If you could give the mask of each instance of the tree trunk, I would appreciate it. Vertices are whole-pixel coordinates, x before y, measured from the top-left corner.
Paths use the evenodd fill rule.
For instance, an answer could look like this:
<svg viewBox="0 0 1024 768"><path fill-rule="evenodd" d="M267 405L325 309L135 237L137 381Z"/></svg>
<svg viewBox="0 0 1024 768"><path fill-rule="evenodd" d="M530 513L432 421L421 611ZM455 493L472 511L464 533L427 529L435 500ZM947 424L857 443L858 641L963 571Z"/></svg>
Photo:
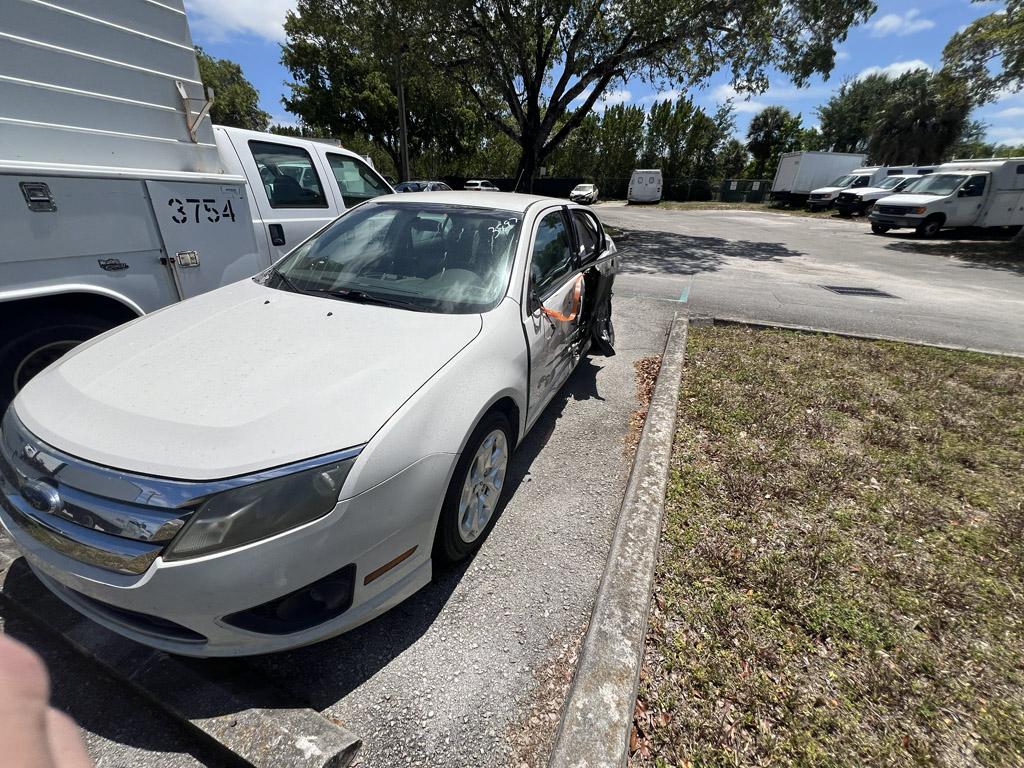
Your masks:
<svg viewBox="0 0 1024 768"><path fill-rule="evenodd" d="M517 170L515 191L532 193L534 189L534 182L539 165L541 140L535 135L524 135L521 140L521 156Z"/></svg>

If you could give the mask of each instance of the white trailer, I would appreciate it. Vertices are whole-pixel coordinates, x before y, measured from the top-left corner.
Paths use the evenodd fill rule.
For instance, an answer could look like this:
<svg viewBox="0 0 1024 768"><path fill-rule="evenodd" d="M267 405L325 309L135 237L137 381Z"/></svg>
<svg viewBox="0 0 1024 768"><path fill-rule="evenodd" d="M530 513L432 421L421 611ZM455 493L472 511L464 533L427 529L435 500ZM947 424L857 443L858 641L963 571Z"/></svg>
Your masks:
<svg viewBox="0 0 1024 768"><path fill-rule="evenodd" d="M781 156L770 194L771 201L787 204L803 204L812 190L821 187L835 179L864 165L867 158L866 154L802 151L785 153Z"/></svg>
<svg viewBox="0 0 1024 768"><path fill-rule="evenodd" d="M269 262L256 246L245 178L225 172L214 137L182 0L107 0L97 3L74 0L20 0L4 3L0 53L0 292L0 409L26 380L76 344L104 330L158 308L254 273Z"/></svg>
<svg viewBox="0 0 1024 768"><path fill-rule="evenodd" d="M663 176L660 169L637 169L632 172L627 195L627 203L658 203L662 197Z"/></svg>

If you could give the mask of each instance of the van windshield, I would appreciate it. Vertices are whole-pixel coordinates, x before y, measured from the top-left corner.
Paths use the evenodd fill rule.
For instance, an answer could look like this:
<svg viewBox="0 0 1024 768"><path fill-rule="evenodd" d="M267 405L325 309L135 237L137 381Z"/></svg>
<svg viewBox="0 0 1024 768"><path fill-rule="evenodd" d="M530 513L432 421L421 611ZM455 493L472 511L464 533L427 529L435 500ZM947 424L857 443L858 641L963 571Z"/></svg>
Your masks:
<svg viewBox="0 0 1024 768"><path fill-rule="evenodd" d="M827 186L836 187L849 187L858 177L850 173L837 178L830 184Z"/></svg>
<svg viewBox="0 0 1024 768"><path fill-rule="evenodd" d="M891 176L881 182L877 187L884 189L893 189L909 181L907 177Z"/></svg>
<svg viewBox="0 0 1024 768"><path fill-rule="evenodd" d="M272 288L343 300L392 306L411 310L457 314L484 312L494 308L506 292L521 224L522 213L487 208L429 203L401 204L370 201L352 210L290 253L257 280Z"/></svg>
<svg viewBox="0 0 1024 768"><path fill-rule="evenodd" d="M933 174L924 177L913 184L913 193L937 196L947 196L956 190L969 177L961 174Z"/></svg>

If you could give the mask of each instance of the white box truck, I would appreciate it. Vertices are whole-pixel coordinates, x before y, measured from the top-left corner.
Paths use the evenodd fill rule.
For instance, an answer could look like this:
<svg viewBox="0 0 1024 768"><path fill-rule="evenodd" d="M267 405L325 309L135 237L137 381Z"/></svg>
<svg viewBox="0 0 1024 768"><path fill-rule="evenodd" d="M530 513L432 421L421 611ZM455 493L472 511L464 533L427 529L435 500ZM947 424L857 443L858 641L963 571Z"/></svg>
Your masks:
<svg viewBox="0 0 1024 768"><path fill-rule="evenodd" d="M920 236L933 237L943 228L958 227L975 227L992 228L1024 225L1024 157L998 159L956 161L940 165L932 174L916 183L909 193L894 195L878 202L869 216L873 233L880 234L899 228L914 228Z"/></svg>
<svg viewBox="0 0 1024 768"><path fill-rule="evenodd" d="M846 190L853 190L876 186L889 177L930 173L935 167L920 167L909 165L907 166L875 166L858 168L831 181L828 185L812 190L808 197L807 206L812 211L819 211L832 206L836 201L840 193Z"/></svg>
<svg viewBox="0 0 1024 768"><path fill-rule="evenodd" d="M803 205L812 191L843 175L863 166L867 158L866 154L802 151L781 154L776 174L771 187L770 201L788 205Z"/></svg>
<svg viewBox="0 0 1024 768"><path fill-rule="evenodd" d="M0 310L0 411L27 379L82 341L139 315L254 274L351 205L392 188L354 153L320 142L212 127L182 0L83 3L79 0L24 1L5 3L0 48Z"/></svg>

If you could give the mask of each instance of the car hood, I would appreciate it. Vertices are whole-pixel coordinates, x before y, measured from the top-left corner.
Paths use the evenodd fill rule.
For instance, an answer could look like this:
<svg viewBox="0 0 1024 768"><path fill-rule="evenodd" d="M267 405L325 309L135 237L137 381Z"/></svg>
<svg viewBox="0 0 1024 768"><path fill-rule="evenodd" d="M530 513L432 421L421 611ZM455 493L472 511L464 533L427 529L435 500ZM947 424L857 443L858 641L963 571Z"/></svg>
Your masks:
<svg viewBox="0 0 1024 768"><path fill-rule="evenodd" d="M811 194L836 194L839 192L849 189L848 187L825 187L812 190Z"/></svg>
<svg viewBox="0 0 1024 768"><path fill-rule="evenodd" d="M192 480L225 478L317 456L367 442L409 397L480 333L481 316L416 312L285 292L245 280L149 315L82 345L31 381L14 401L17 414L32 433L60 450L87 460L128 471Z"/></svg>
<svg viewBox="0 0 1024 768"><path fill-rule="evenodd" d="M926 206L942 199L942 196L915 194L895 194L885 198L885 205L922 206Z"/></svg>
<svg viewBox="0 0 1024 768"><path fill-rule="evenodd" d="M883 194L893 194L891 191L883 188L869 187L863 187L854 189L847 188L844 190L858 195Z"/></svg>

